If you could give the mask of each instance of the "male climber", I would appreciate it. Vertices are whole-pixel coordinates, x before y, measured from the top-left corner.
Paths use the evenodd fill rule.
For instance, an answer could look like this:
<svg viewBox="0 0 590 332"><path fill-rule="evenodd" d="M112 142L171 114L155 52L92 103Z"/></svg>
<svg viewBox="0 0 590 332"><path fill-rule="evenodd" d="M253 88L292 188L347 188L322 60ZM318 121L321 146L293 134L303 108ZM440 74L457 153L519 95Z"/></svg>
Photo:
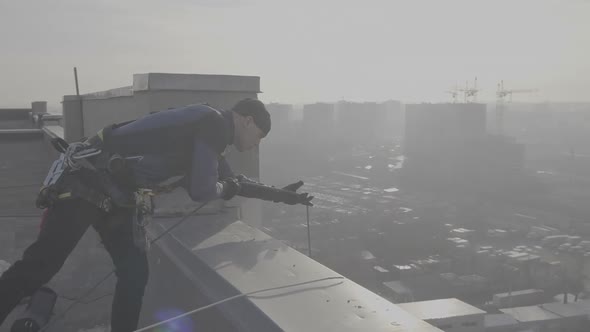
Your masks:
<svg viewBox="0 0 590 332"><path fill-rule="evenodd" d="M51 168L37 199L37 206L46 209L46 216L37 240L25 250L22 259L14 263L0 278L0 324L23 298L31 295L55 275L90 225L98 232L106 249L112 258L118 278L112 305L111 332L130 332L137 328L144 290L148 279L148 263L145 248L138 244L135 223L140 218L137 206L138 191L146 188L158 193L161 184L173 178L181 179L167 184L166 190L173 186L183 186L193 201L204 202L217 199L229 200L236 195L292 204L311 205L312 195L295 192L303 183L299 181L281 189L263 185L240 175L235 176L222 154L230 144L240 152L255 148L271 129L270 116L263 103L254 99L243 99L229 111L219 110L204 104L198 104L157 112L136 120L107 127L88 139L67 145L64 141L53 142L62 155Z"/></svg>

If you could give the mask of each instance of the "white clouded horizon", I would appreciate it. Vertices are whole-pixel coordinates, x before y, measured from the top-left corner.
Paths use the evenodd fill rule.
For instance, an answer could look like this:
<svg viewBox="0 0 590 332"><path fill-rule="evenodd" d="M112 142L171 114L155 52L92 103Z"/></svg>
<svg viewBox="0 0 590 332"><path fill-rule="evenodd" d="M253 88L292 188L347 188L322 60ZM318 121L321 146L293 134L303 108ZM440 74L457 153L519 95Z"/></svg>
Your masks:
<svg viewBox="0 0 590 332"><path fill-rule="evenodd" d="M447 1L425 0L369 0L365 1L307 0L292 1L268 0L93 1L57 0L50 2L22 0L14 2L0 1L0 38L2 49L0 67L0 106L25 106L33 100L45 100L57 106L62 96L74 92L72 68L78 66L81 89L84 93L130 85L134 73L159 72L250 75L261 76L262 100L294 103L319 101L360 100L444 101L450 98L444 92L456 83L461 86L476 76L482 89L480 100L493 101L497 82L503 79L509 88L539 88L539 92L531 96L519 95L518 99L536 101L590 101L590 3L583 0L559 1L555 0L451 0Z"/></svg>

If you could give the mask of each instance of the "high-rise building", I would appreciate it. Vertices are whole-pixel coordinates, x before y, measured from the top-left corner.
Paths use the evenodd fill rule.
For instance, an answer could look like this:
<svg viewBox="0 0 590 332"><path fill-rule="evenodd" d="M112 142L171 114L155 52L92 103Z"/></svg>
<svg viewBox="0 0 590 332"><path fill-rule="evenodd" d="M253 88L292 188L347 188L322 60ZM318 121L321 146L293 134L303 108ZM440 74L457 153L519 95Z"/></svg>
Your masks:
<svg viewBox="0 0 590 332"><path fill-rule="evenodd" d="M421 185L434 186L441 185L447 187L495 191L502 186L511 184L520 176L524 165L524 146L507 137L489 135L486 130L486 108L484 104L468 103L464 104L418 104L406 105L404 151L406 158L404 165L404 173Z"/></svg>

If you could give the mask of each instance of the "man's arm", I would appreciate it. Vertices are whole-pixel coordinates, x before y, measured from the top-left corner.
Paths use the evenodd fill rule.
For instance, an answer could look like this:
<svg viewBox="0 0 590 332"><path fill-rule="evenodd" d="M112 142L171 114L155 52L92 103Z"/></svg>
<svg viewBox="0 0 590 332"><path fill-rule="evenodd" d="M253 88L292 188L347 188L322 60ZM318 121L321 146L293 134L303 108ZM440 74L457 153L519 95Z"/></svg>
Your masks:
<svg viewBox="0 0 590 332"><path fill-rule="evenodd" d="M188 176L187 183L187 190L192 200L203 202L221 198L226 200L230 199L238 193L239 189L239 183L232 177L225 177L232 174L231 169L223 157L220 157L211 145L202 140L197 138L195 140L192 157L191 169L187 172Z"/></svg>
<svg viewBox="0 0 590 332"><path fill-rule="evenodd" d="M188 180L186 184L188 193L192 200L197 201L207 201L220 198L223 194L223 184L218 181L219 176L218 169L218 156L211 146L200 139L196 139L193 146L191 167L187 174Z"/></svg>
<svg viewBox="0 0 590 332"><path fill-rule="evenodd" d="M187 173L187 190L191 198L195 201L207 201L222 198L227 200L233 197L237 192L239 187L236 181L231 178L226 179L225 174L232 173L231 169L225 160L221 155L226 146L225 137L225 123L220 114L212 114L202 120L202 126L200 126L198 134L194 137L191 166Z"/></svg>
<svg viewBox="0 0 590 332"><path fill-rule="evenodd" d="M229 164L223 155L218 158L218 170L219 180L222 180L230 178L235 178L235 175L232 170Z"/></svg>

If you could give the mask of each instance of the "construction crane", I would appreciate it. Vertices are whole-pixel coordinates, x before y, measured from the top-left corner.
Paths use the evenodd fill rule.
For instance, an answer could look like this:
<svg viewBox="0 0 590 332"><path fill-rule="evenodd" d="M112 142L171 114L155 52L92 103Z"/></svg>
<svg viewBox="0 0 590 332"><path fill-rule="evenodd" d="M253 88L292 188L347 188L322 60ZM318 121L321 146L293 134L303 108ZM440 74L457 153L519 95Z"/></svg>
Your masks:
<svg viewBox="0 0 590 332"><path fill-rule="evenodd" d="M459 90L456 84L453 89L452 87L450 90L446 91L445 92L451 95L453 102L453 103L457 103L458 96L460 91Z"/></svg>
<svg viewBox="0 0 590 332"><path fill-rule="evenodd" d="M530 93L537 92L539 89L515 89L507 90L504 88L504 84L503 79L498 85L496 95L497 99L496 106L496 127L498 135L502 135L504 130L503 125L505 120L503 120L507 102L512 102L513 94L518 93Z"/></svg>
<svg viewBox="0 0 590 332"><path fill-rule="evenodd" d="M473 102L473 103L477 102L477 95L480 90L477 87L477 77L475 77L474 83L473 87L470 88L468 82L466 81L465 89L459 89L456 91L460 91L464 93L464 101L465 103L469 103Z"/></svg>

